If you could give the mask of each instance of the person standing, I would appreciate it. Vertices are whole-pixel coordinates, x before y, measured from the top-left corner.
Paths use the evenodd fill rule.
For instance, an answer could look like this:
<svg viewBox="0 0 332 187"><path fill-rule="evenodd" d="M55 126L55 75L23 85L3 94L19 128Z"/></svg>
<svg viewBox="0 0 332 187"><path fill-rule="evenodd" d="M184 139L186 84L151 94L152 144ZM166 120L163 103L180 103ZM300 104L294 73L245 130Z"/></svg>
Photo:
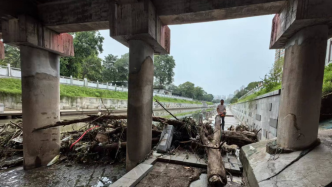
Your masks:
<svg viewBox="0 0 332 187"><path fill-rule="evenodd" d="M220 102L220 103L217 108L217 112L218 114L222 119L221 127L223 127L220 129L224 130L225 122L224 117L225 119L226 113L226 107L224 106L224 102L223 98Z"/></svg>

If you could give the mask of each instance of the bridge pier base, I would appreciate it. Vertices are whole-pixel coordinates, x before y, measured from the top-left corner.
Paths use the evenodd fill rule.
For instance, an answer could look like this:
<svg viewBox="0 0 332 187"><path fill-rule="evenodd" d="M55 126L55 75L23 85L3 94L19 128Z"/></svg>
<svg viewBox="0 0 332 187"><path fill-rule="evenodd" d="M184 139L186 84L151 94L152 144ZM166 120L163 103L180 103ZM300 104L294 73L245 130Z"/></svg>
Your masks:
<svg viewBox="0 0 332 187"><path fill-rule="evenodd" d="M317 140L319 120L324 69L326 50L326 43L328 36L328 29L327 25L318 25L316 26L312 26L302 29L289 39L285 47L285 59L283 73L281 99L279 111L279 119L277 143L281 148L292 150L299 150L307 148Z"/></svg>
<svg viewBox="0 0 332 187"><path fill-rule="evenodd" d="M129 67L128 98L128 109L127 132L127 150L126 169L129 171L145 159L151 150L152 132L152 109L153 87L154 66L153 63L154 51L146 42L139 40L129 40Z"/></svg>
<svg viewBox="0 0 332 187"><path fill-rule="evenodd" d="M59 128L55 128L32 132L34 128L41 127L54 123L60 120L60 110L59 106L60 100L59 74L60 56L74 56L73 39L71 35L65 33L61 34L55 32L45 27L38 21L26 15L22 14L15 18L2 21L3 36L4 42L11 45L20 46L22 93L23 129L23 145L24 169L31 169L46 165L50 161L59 153L60 147L60 135Z"/></svg>
<svg viewBox="0 0 332 187"><path fill-rule="evenodd" d="M44 166L58 154L60 149L60 131L58 127L44 130L36 132L32 132L34 128L40 127L54 123L60 120L60 112L59 105L60 101L59 72L60 60L59 55L41 49L25 46L20 46L22 74L22 99L23 121L23 132L24 140L23 144L24 154L24 168L29 169Z"/></svg>

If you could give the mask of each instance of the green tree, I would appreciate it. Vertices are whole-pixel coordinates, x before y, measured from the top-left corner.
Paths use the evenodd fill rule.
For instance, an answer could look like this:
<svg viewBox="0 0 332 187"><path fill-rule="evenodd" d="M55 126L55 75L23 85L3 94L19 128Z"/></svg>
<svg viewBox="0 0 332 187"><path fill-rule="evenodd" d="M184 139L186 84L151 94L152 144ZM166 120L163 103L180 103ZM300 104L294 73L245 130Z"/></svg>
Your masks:
<svg viewBox="0 0 332 187"><path fill-rule="evenodd" d="M81 63L82 69L81 73L83 79L86 78L89 80L93 81L102 80L102 67L101 62L102 60L95 55L91 55L89 56L83 60L82 65Z"/></svg>
<svg viewBox="0 0 332 187"><path fill-rule="evenodd" d="M195 87L194 90L194 99L201 100L203 99L203 95L204 95L208 94L202 89L204 88L199 87Z"/></svg>
<svg viewBox="0 0 332 187"><path fill-rule="evenodd" d="M178 86L174 85L175 84L171 84L168 86L168 90L172 91L172 94L175 95L181 95L181 91L179 90Z"/></svg>
<svg viewBox="0 0 332 187"><path fill-rule="evenodd" d="M0 61L0 65L3 65L10 64L12 67L19 68L21 67L20 58L20 50L16 47L8 45L5 44L5 59L1 60Z"/></svg>
<svg viewBox="0 0 332 187"><path fill-rule="evenodd" d="M107 55L103 61L103 73L102 71L103 78L103 82L114 82L116 79L117 74L116 73L115 63L118 59L117 56L115 56L111 54Z"/></svg>
<svg viewBox="0 0 332 187"><path fill-rule="evenodd" d="M120 58L116 61L114 65L116 72L116 74L114 82L116 82L118 86L119 85L124 85L128 81L129 69L129 53L127 53L123 55L122 54L121 58Z"/></svg>
<svg viewBox="0 0 332 187"><path fill-rule="evenodd" d="M256 81L258 82L253 82L249 83L247 87L245 88L248 92L249 91L253 89L259 85L260 82L261 84L261 81Z"/></svg>
<svg viewBox="0 0 332 187"><path fill-rule="evenodd" d="M205 101L212 102L214 97L213 96L212 94L207 94L203 95L203 100ZM220 102L220 101L219 100L219 102Z"/></svg>
<svg viewBox="0 0 332 187"><path fill-rule="evenodd" d="M86 32L78 32L73 34L74 38L74 48L75 56L73 57L62 57L60 61L61 65L60 66L60 74L64 76L69 76L71 75L78 78L82 78L83 76L82 71L83 73L83 64L89 56L94 56L98 56L99 53L103 52L103 50L102 46L104 38L101 36L99 32L95 31L90 31Z"/></svg>
<svg viewBox="0 0 332 187"><path fill-rule="evenodd" d="M175 61L173 57L169 55L158 55L154 57L154 76L156 79L157 84L160 86L164 86L172 83L173 81L174 73Z"/></svg>
<svg viewBox="0 0 332 187"><path fill-rule="evenodd" d="M182 96L192 98L194 97L194 91L195 85L192 83L188 81L184 83L179 85L180 86L178 86Z"/></svg>
<svg viewBox="0 0 332 187"><path fill-rule="evenodd" d="M265 76L263 80L263 86L266 90L266 92L272 91L272 89L281 84L282 74L282 67L284 62L284 58L282 58L277 61L276 61L268 74L266 75Z"/></svg>

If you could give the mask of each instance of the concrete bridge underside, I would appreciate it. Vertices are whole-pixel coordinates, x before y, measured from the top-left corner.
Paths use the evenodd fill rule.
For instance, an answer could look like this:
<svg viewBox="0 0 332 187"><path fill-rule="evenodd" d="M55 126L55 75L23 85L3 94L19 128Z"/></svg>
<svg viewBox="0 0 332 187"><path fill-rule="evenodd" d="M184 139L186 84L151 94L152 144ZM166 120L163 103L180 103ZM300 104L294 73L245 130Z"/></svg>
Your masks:
<svg viewBox="0 0 332 187"><path fill-rule="evenodd" d="M294 150L306 148L317 139L318 119L323 72L327 37L331 36L332 20L332 1L328 0L262 0L132 0L0 0L0 37L4 38L0 45L0 58L4 58L3 43L19 46L21 50L23 119L24 133L24 167L29 169L45 165L49 161L59 152L60 143L59 138L59 129L55 128L32 134L32 129L53 123L59 119L59 56L74 56L73 37L65 32L71 32L110 29L110 36L130 48L128 113L127 168L129 170L142 161L151 150L151 111L153 82L153 54L168 54L170 50L170 30L167 25L192 23L221 20L272 14L276 14L273 23L270 45L271 49L286 48L286 53L283 80L283 93L280 109L278 131L283 136L278 136L278 142L281 147ZM304 108L309 105L311 106L309 113ZM303 139L296 140L300 133Z"/></svg>

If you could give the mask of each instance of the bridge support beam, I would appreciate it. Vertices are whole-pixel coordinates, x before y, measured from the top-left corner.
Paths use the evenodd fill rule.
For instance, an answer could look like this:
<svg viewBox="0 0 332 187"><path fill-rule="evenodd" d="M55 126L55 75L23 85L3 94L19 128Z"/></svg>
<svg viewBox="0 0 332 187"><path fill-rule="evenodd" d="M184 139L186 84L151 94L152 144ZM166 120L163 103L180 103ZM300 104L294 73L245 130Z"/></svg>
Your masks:
<svg viewBox="0 0 332 187"><path fill-rule="evenodd" d="M278 145L273 147L281 147L286 151L287 149L294 150L299 150L304 149L311 145L317 139L322 86L324 71L324 64L326 52L326 43L328 36L329 28L332 28L332 13L329 9L332 5L332 0L321 0L318 2L315 0L308 0L304 1L298 0L288 0L282 10L274 17L270 45L270 49L276 49L285 48L285 58L282 83L281 101L279 110L277 142Z"/></svg>
<svg viewBox="0 0 332 187"><path fill-rule="evenodd" d="M151 150L151 144L152 136L151 132L152 122L152 110L153 88L153 77L154 73L153 58L154 53L163 54L168 54L170 50L170 30L167 26L162 24L156 12L153 2L149 0L128 4L111 4L111 8L110 27L112 37L123 44L129 47L129 58L128 107L127 142L127 152L126 169L129 171L146 158Z"/></svg>
<svg viewBox="0 0 332 187"><path fill-rule="evenodd" d="M60 149L60 132L59 128L48 129L36 132L31 132L36 128L51 124L60 120L60 110L59 106L60 100L59 73L60 59L60 55L65 56L74 56L73 45L73 37L68 34L59 34L42 26L40 23L27 16L22 15L17 19L13 19L2 22L4 42L13 45L20 46L21 63L22 99L23 121L23 136L24 140L23 145L24 165L24 169L32 169L37 167L44 166L58 154Z"/></svg>
<svg viewBox="0 0 332 187"><path fill-rule="evenodd" d="M128 100L127 141L127 156L126 167L128 171L144 160L151 151L152 131L152 109L153 87L153 81L154 69L153 60L154 52L151 46L140 40L131 40L129 43L129 71Z"/></svg>
<svg viewBox="0 0 332 187"><path fill-rule="evenodd" d="M60 128L52 128L36 132L32 132L34 128L40 127L54 123L60 120L60 107L59 109L60 97L59 72L60 60L59 55L37 48L26 46L20 46L22 77L22 101L24 141L23 143L24 157L24 168L29 169L44 166L58 154L60 149Z"/></svg>
<svg viewBox="0 0 332 187"><path fill-rule="evenodd" d="M285 47L285 58L282 82L282 90L279 116L278 135L277 144L283 148L293 150L299 150L304 149L311 145L317 140L321 99L324 70L326 50L326 43L328 36L328 25L319 25L317 26L312 26L302 29L289 39Z"/></svg>

